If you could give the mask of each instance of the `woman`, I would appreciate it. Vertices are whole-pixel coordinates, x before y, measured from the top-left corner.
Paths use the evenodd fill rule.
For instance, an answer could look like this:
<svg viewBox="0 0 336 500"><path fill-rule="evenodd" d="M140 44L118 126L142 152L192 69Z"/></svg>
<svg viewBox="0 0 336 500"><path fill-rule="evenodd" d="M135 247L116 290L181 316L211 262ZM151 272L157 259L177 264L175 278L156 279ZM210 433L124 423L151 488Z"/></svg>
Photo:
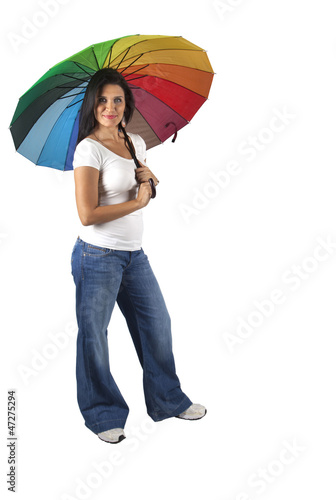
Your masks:
<svg viewBox="0 0 336 500"><path fill-rule="evenodd" d="M143 368L143 383L147 412L155 422L174 416L190 420L202 418L207 412L202 405L194 405L182 391L175 371L169 315L161 292L146 255L141 246L142 230L142 210L149 203L151 196L150 177L157 186L158 180L146 165L146 144L139 135L128 133L142 167L137 169L127 146L123 132L133 113L134 107L133 95L124 77L115 70L107 68L97 71L90 81L86 90L80 114L78 139L73 162L77 210L81 223L81 230L72 252L71 269L76 287L76 311L78 327L76 369L78 403L87 427L105 441L115 444L125 438L124 429L129 409L110 372L107 333L108 324L116 301L125 318L140 362Z"/></svg>

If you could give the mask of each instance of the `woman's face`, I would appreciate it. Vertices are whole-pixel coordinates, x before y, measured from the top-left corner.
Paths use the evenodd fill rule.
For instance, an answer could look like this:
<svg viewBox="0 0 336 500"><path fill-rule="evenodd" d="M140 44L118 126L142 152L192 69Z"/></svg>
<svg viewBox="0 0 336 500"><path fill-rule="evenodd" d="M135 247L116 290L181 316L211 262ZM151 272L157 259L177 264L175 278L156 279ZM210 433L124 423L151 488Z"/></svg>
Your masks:
<svg viewBox="0 0 336 500"><path fill-rule="evenodd" d="M124 90L118 85L110 84L106 84L97 92L95 104L94 114L99 126L111 128L118 126L122 119L124 114L126 104Z"/></svg>

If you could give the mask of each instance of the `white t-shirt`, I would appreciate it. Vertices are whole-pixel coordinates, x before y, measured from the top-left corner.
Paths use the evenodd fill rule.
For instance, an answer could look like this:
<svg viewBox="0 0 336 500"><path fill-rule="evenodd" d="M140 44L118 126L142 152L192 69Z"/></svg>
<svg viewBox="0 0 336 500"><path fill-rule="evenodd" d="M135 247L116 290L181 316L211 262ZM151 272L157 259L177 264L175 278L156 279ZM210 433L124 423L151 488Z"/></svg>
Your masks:
<svg viewBox="0 0 336 500"><path fill-rule="evenodd" d="M126 159L117 155L94 139L84 138L77 146L74 154L73 169L83 166L90 166L99 170L98 195L98 206L112 205L129 201L137 197L138 185L135 176L136 166L133 159ZM112 249L132 251L141 249L143 229L142 208L130 214L109 222L85 226L80 223L79 236L83 241L95 245ZM137 134L128 133L136 150L136 156L141 163L145 164L146 154L146 145L144 140Z"/></svg>

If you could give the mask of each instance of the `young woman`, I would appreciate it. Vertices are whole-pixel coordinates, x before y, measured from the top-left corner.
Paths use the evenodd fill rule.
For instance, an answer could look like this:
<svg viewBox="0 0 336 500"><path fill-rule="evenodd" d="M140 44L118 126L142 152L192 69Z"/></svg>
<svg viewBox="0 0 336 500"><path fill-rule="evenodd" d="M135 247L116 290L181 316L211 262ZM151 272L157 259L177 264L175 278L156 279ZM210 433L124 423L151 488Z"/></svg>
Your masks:
<svg viewBox="0 0 336 500"><path fill-rule="evenodd" d="M176 373L172 348L170 317L157 281L141 245L143 228L142 212L151 199L150 177L157 186L158 180L146 165L146 144L139 135L128 133L142 167L137 169L125 141L123 130L132 117L134 106L133 94L123 76L115 70L107 68L95 73L88 85L81 108L78 139L73 162L77 210L81 223L81 230L73 249L71 259L71 269L76 288L76 312L78 327L76 369L78 403L87 427L105 441L115 444L125 438L124 429L129 409L110 371L107 333L112 312L116 301L125 318L143 371L143 383L147 412L155 422L174 416L190 420L202 418L206 413L204 406L195 404L183 393Z"/></svg>

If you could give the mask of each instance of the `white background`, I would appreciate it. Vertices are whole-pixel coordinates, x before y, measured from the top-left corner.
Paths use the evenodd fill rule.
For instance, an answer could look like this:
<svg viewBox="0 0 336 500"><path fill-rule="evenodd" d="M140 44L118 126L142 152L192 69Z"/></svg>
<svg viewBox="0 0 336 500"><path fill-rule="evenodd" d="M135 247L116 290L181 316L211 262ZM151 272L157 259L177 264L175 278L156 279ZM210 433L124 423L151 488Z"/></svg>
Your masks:
<svg viewBox="0 0 336 500"><path fill-rule="evenodd" d="M19 0L2 6L2 133L0 251L1 273L1 489L7 496L7 389L17 389L17 499L115 498L245 500L264 498L270 500L331 498L335 497L335 301L336 297L335 158L335 8L333 0L217 0L170 0L166 2L129 0L125 2L62 0L31 37L15 46L12 35L21 36L25 25L37 19L43 3ZM146 207L143 245L163 292L172 320L174 355L182 388L194 402L206 405L209 414L197 423L172 418L156 424L147 417L142 388L142 373L124 319L116 307L109 328L110 360L114 376L131 409L125 430L128 439L117 445L105 444L86 428L76 402L75 365L75 288L70 271L70 257L79 224L75 203L73 174L35 166L15 152L8 127L20 96L53 65L92 44L135 33L181 35L206 50L216 73L209 99L172 145L171 141L148 151L148 164L160 181L157 198ZM226 169L235 160L239 173L217 188L211 176ZM260 147L247 155L246 143L254 138ZM287 125L275 120L276 112L290 115ZM195 211L189 218L183 217L183 204ZM269 299L282 296L282 303L271 306ZM63 339L63 347L57 347L54 338ZM272 133L271 124L282 129ZM23 368L32 370L24 378ZM321 241L330 246L323 251Z"/></svg>

